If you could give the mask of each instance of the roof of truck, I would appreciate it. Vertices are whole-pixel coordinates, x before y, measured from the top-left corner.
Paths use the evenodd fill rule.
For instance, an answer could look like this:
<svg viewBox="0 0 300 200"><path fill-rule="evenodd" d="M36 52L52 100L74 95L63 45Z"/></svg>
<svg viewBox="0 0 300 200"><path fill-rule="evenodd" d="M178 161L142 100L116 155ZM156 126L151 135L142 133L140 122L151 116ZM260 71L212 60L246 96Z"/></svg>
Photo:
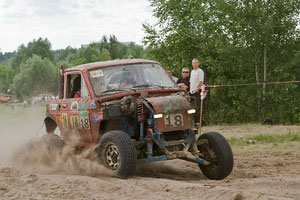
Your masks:
<svg viewBox="0 0 300 200"><path fill-rule="evenodd" d="M104 67L120 65L136 64L139 63L155 63L159 64L158 62L150 60L142 59L123 59L121 60L115 60L105 61L90 63L80 65L71 67L64 70L66 72L71 71L75 71L87 70L95 68Z"/></svg>

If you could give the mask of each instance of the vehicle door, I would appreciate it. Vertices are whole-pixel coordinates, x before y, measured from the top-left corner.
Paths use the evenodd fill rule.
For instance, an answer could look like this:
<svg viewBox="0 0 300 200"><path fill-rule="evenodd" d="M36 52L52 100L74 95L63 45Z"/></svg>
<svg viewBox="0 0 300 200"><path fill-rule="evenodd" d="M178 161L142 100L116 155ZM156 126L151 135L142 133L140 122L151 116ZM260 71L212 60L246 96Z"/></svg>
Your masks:
<svg viewBox="0 0 300 200"><path fill-rule="evenodd" d="M80 142L87 142L93 140L93 136L91 133L88 105L89 103L89 97L86 85L84 78L80 72L66 72L64 76L64 97L60 104L61 116L60 115L61 121L61 130L63 130L64 136L68 138L71 137L80 138Z"/></svg>

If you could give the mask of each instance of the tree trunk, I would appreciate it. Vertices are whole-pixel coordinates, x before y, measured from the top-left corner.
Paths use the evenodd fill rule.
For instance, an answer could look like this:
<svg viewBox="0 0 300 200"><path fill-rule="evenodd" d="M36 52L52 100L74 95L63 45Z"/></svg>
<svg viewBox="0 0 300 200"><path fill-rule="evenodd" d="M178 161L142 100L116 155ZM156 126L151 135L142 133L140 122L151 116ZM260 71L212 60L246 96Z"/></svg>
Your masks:
<svg viewBox="0 0 300 200"><path fill-rule="evenodd" d="M259 60L257 53L255 55L255 65L256 79L256 83L259 83L260 82L259 75L259 62L258 58Z"/></svg>
<svg viewBox="0 0 300 200"><path fill-rule="evenodd" d="M263 98L261 110L263 118L264 121L264 119L266 108L266 90L267 74L267 46L265 43L264 50L264 59L263 57L264 67L263 82Z"/></svg>
<svg viewBox="0 0 300 200"><path fill-rule="evenodd" d="M267 77L267 47L265 44L264 51L264 76L263 91L263 96L265 100L266 87Z"/></svg>
<svg viewBox="0 0 300 200"><path fill-rule="evenodd" d="M258 84L260 83L259 70L259 58L258 54L260 53L256 52L255 55L255 69L256 79L256 83ZM257 99L257 109L258 113L262 112L261 100L259 99Z"/></svg>

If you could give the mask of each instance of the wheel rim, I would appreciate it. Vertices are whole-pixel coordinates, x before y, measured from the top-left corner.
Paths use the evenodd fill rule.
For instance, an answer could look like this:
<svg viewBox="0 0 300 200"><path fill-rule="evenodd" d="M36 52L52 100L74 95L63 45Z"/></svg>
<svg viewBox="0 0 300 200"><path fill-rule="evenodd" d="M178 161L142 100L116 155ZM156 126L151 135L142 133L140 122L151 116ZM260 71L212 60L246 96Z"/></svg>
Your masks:
<svg viewBox="0 0 300 200"><path fill-rule="evenodd" d="M217 156L215 151L211 145L204 145L201 147L198 146L198 148L200 151L200 152L204 154L204 157L201 157L204 159L210 162L211 162L210 166L217 167L218 167L219 163L218 160L218 156Z"/></svg>
<svg viewBox="0 0 300 200"><path fill-rule="evenodd" d="M114 143L109 143L106 150L106 162L108 166L109 167L113 170L117 170L120 165L120 157L119 150L116 145L112 144Z"/></svg>

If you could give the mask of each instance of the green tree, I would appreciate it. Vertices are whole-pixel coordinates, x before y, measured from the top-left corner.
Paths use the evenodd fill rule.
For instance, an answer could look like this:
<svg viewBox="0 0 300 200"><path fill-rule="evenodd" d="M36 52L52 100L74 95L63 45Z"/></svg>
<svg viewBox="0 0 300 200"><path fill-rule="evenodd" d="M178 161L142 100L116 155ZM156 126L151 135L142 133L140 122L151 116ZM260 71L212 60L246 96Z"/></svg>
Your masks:
<svg viewBox="0 0 300 200"><path fill-rule="evenodd" d="M12 68L18 71L20 71L20 66L21 64L26 62L27 60L28 59L33 57L33 55L39 55L42 59L46 58L53 62L55 61L55 55L53 51L51 51L51 45L50 41L46 38L45 39L41 38L40 38L36 40L35 39L31 42L28 43L26 47L23 43L20 47L19 47L16 54L12 59Z"/></svg>
<svg viewBox="0 0 300 200"><path fill-rule="evenodd" d="M15 51L13 52L8 52L2 53L0 49L0 62L3 62L11 59L16 53Z"/></svg>
<svg viewBox="0 0 300 200"><path fill-rule="evenodd" d="M12 68L15 70L19 70L21 63L25 62L29 57L28 55L28 51L27 46L26 48L24 44L23 44L19 46L16 54L12 59Z"/></svg>
<svg viewBox="0 0 300 200"><path fill-rule="evenodd" d="M0 92L3 93L7 93L8 90L10 85L12 82L13 71L10 66L6 65L4 65L0 64Z"/></svg>
<svg viewBox="0 0 300 200"><path fill-rule="evenodd" d="M124 45L125 49L125 57L128 58L144 58L145 56L145 52L143 46L139 45L137 45L133 42L131 42L127 45Z"/></svg>
<svg viewBox="0 0 300 200"><path fill-rule="evenodd" d="M264 0L260 1L252 0L239 1L229 0L224 1L206 0L149 0L154 9L154 15L159 19L156 25L146 24L142 25L146 34L144 42L147 46L147 55L153 57L168 68L172 69L175 74L184 66L189 66L193 57L198 57L205 72L205 79L211 84L250 83L255 82L260 83L271 81L294 80L295 76L291 71L291 66L287 60L293 59L298 48L299 30L298 31L300 0L294 0ZM230 123L256 121L261 120L269 116L273 117L279 113L275 108L280 108L286 116L290 114L294 116L288 109L281 109L288 106L288 103L279 106L279 102L288 102L292 100L285 92L293 90L298 86L267 87L264 85L262 91L257 87L211 89L210 117L213 121ZM285 122L291 121L284 117Z"/></svg>
<svg viewBox="0 0 300 200"><path fill-rule="evenodd" d="M143 46L137 45L133 42L128 44L120 43L116 37L117 36L111 35L108 37L104 35L99 42L94 42L85 47L80 48L76 54L75 59L72 56L72 63L76 65L81 64L92 62L110 60L115 59L138 58L145 58L145 51L143 48ZM66 52L66 50L61 50L58 57L60 61L62 58L66 58L71 55L75 56L74 52L69 52L71 51Z"/></svg>
<svg viewBox="0 0 300 200"><path fill-rule="evenodd" d="M101 61L104 61L111 60L111 57L109 51L105 48L104 47L101 51L100 58Z"/></svg>
<svg viewBox="0 0 300 200"><path fill-rule="evenodd" d="M296 28L299 23L299 0L290 0L286 1L276 0L255 1L251 0L224 4L227 9L225 10L229 20L234 22L234 26L228 26L229 33L232 37L232 41L236 42L236 44L245 48L252 64L255 66L255 78L257 83L282 80L283 77L290 79L296 78L293 75L287 76L289 68L287 65L285 69L281 68L285 63L293 57L294 37L300 37ZM262 112L266 109L267 97L266 85L264 83L262 93L264 100L262 103ZM285 73L285 77L281 75Z"/></svg>
<svg viewBox="0 0 300 200"><path fill-rule="evenodd" d="M73 48L69 46L65 49L62 49L57 51L56 58L57 63L59 61L68 61L66 62L72 63L77 57L78 50L75 48Z"/></svg>
<svg viewBox="0 0 300 200"><path fill-rule="evenodd" d="M20 72L14 77L13 82L13 88L14 93L18 98L22 98L29 97L49 91L51 92L55 92L57 88L57 77L56 68L53 64L48 58L44 58L44 59L37 55L33 55L31 59L30 57L25 63L21 64L20 68L21 68Z"/></svg>
<svg viewBox="0 0 300 200"><path fill-rule="evenodd" d="M93 62L100 61L100 57L101 51L100 53L99 45L96 43L92 43L87 46L89 47L84 48L84 47L80 49L79 53L81 58L84 58L86 64L87 63Z"/></svg>
<svg viewBox="0 0 300 200"><path fill-rule="evenodd" d="M109 38L109 45L108 49L110 53L111 58L114 59L121 59L122 57L122 52L121 43L119 42L118 41L115 35L111 35Z"/></svg>
<svg viewBox="0 0 300 200"><path fill-rule="evenodd" d="M107 36L105 35L103 35L100 41L100 49L106 48L104 49L109 49L109 45Z"/></svg>

